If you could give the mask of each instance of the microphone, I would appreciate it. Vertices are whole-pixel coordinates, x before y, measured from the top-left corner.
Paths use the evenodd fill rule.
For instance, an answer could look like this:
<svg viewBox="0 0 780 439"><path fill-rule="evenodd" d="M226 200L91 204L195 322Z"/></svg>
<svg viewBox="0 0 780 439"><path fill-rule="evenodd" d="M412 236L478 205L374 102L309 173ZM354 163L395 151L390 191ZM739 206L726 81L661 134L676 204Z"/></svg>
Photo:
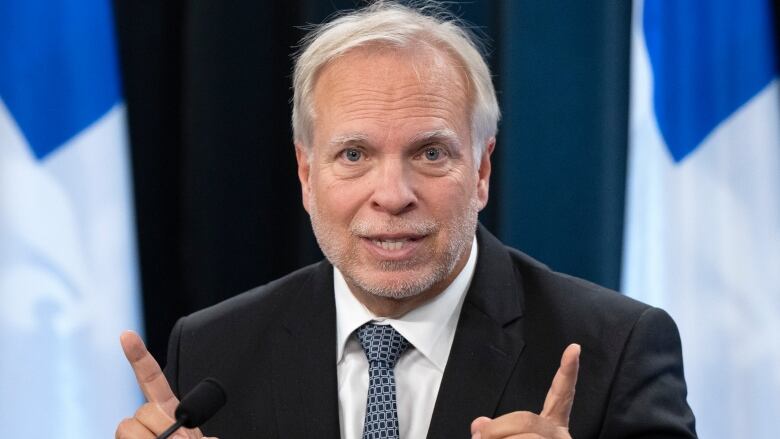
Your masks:
<svg viewBox="0 0 780 439"><path fill-rule="evenodd" d="M166 439L181 427L190 428L195 428L201 425L214 415L226 402L226 394L221 384L215 378L207 378L200 382L188 393L181 400L175 412L176 422L161 434L157 439Z"/></svg>

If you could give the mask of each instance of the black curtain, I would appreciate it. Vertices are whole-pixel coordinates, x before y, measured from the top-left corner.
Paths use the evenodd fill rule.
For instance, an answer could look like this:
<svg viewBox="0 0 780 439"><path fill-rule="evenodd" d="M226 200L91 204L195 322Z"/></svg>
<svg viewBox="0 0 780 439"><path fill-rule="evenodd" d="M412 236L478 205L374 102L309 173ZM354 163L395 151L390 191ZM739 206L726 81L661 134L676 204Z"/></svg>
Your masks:
<svg viewBox="0 0 780 439"><path fill-rule="evenodd" d="M212 304L321 258L300 200L289 121L291 54L307 23L318 23L338 9L356 7L354 1L289 0L285 1L135 0L114 2L130 128L146 339L153 354L163 361L168 332L178 317ZM619 283L628 108L630 1L589 2L536 0L449 2L445 5L486 37L490 48L488 55L503 112L491 186L491 199L480 220L506 242L523 250L555 268L615 288Z"/></svg>

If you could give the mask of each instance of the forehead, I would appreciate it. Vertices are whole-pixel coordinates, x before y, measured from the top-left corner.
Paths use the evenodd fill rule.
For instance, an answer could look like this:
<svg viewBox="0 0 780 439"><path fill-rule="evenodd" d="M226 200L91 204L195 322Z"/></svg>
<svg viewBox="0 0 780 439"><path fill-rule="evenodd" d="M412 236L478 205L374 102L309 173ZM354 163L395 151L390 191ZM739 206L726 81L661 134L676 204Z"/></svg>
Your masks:
<svg viewBox="0 0 780 439"><path fill-rule="evenodd" d="M386 129L393 124L406 127L412 120L418 124L426 122L432 125L430 129L446 128L458 131L465 129L469 118L470 99L468 82L460 64L447 52L430 46L403 48L370 46L353 49L328 64L319 72L314 89L314 119L315 131L325 128L336 128L340 125L381 124Z"/></svg>

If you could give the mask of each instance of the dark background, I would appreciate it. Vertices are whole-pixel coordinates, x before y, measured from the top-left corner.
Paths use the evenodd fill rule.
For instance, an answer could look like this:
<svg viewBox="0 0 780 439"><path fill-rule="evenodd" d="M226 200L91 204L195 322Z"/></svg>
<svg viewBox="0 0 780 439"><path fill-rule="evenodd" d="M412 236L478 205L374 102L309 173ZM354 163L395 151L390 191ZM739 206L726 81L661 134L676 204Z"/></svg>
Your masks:
<svg viewBox="0 0 780 439"><path fill-rule="evenodd" d="M291 54L307 23L318 23L336 10L361 4L352 1L166 0L118 0L114 1L126 100L128 106L147 344L154 355L164 360L167 335L177 318L268 281L321 258L301 203L290 131ZM488 56L503 113L493 165L490 203L480 218L499 238L558 269L616 289L619 285L628 113L630 1L506 1L447 2L447 7L486 34L490 48Z"/></svg>

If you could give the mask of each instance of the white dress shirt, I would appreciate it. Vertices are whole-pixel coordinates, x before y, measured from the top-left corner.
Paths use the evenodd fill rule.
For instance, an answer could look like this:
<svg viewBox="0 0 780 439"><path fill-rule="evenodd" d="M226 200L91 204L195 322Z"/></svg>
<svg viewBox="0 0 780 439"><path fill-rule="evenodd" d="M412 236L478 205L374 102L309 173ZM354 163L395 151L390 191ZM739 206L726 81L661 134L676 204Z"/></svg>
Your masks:
<svg viewBox="0 0 780 439"><path fill-rule="evenodd" d="M395 365L396 388L400 439L418 439L426 437L442 378L449 355L461 309L475 269L477 254L477 245L475 237L467 263L452 283L439 295L398 319L384 318L373 314L352 294L339 270L334 267L334 285L337 320L337 362L340 426L342 439L362 439L368 387L368 361L354 331L365 323L390 324L412 344Z"/></svg>

